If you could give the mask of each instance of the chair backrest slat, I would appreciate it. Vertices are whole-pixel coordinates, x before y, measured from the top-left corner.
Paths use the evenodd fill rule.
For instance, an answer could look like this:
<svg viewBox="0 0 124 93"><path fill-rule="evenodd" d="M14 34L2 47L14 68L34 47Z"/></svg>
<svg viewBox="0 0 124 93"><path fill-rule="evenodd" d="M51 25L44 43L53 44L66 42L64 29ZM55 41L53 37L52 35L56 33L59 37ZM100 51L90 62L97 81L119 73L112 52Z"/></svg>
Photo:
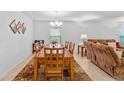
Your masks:
<svg viewBox="0 0 124 93"><path fill-rule="evenodd" d="M69 41L66 41L65 44L65 48L68 49L69 47Z"/></svg>

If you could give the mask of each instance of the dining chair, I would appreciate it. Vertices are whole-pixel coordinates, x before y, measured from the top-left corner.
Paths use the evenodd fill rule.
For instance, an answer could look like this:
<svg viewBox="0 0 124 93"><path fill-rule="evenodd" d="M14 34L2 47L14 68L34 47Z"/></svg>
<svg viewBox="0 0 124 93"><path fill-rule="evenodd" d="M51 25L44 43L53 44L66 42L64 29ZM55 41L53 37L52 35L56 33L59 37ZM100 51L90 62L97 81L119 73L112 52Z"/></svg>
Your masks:
<svg viewBox="0 0 124 93"><path fill-rule="evenodd" d="M63 76L64 62L64 58L65 48L44 48L45 62L45 80L46 80L50 77L61 77L62 81L63 80Z"/></svg>
<svg viewBox="0 0 124 93"><path fill-rule="evenodd" d="M70 42L69 47L69 51L72 55L74 53L75 43Z"/></svg>
<svg viewBox="0 0 124 93"><path fill-rule="evenodd" d="M69 74L69 69L70 69L69 64L69 60L66 59L64 65L64 69L65 73L68 73L68 74L65 74L65 76L68 76ZM68 51L73 55L75 44L76 43L69 42L69 47Z"/></svg>
<svg viewBox="0 0 124 93"><path fill-rule="evenodd" d="M69 42L69 49L68 50L71 48L72 44L72 42Z"/></svg>
<svg viewBox="0 0 124 93"><path fill-rule="evenodd" d="M69 45L69 41L66 41L65 44L65 48L68 49Z"/></svg>

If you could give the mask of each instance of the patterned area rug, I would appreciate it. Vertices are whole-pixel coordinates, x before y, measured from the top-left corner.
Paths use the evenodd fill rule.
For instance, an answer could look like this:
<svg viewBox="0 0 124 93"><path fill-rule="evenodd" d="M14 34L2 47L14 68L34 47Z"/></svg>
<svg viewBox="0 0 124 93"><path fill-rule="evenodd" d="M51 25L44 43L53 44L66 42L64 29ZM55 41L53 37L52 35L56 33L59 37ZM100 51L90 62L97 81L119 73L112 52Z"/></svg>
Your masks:
<svg viewBox="0 0 124 93"><path fill-rule="evenodd" d="M23 68L19 74L15 77L13 81L33 81L34 70L33 61L33 60ZM79 65L75 62L74 63L74 81L91 81L91 79L89 77ZM39 75L38 80L40 81L44 81L44 69L43 71L44 67L42 64L39 69L39 74L38 72ZM64 72L64 81L69 81L70 80L69 76L69 72L70 71L66 70ZM61 78L57 77L53 78L48 78L48 81L61 81Z"/></svg>

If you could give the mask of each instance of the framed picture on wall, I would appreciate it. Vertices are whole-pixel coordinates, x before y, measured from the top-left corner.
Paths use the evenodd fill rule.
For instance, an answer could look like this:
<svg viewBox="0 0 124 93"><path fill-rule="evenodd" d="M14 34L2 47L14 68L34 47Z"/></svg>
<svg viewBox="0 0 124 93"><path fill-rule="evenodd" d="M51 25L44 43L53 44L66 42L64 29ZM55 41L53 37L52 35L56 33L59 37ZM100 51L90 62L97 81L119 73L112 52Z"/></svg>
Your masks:
<svg viewBox="0 0 124 93"><path fill-rule="evenodd" d="M17 32L20 34L23 33L24 35L26 28L24 25L25 24L19 21L17 21L14 19L9 25L9 26L15 35L16 31Z"/></svg>
<svg viewBox="0 0 124 93"><path fill-rule="evenodd" d="M26 28L26 26L25 28L24 23L21 24L20 20L17 25L17 28L19 33L23 33L24 35Z"/></svg>
<svg viewBox="0 0 124 93"><path fill-rule="evenodd" d="M26 30L26 27L23 27L22 33L24 34Z"/></svg>
<svg viewBox="0 0 124 93"><path fill-rule="evenodd" d="M9 26L13 32L15 34L18 30L16 25L17 25L15 18L9 25Z"/></svg>

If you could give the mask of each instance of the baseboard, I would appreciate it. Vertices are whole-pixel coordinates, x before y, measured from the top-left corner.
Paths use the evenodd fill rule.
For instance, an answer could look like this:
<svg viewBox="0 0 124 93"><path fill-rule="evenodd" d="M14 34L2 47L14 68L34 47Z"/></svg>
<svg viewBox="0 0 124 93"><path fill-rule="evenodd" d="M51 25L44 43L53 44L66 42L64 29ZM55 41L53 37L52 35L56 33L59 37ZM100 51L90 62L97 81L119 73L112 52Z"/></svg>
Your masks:
<svg viewBox="0 0 124 93"><path fill-rule="evenodd" d="M12 81L23 68L31 61L34 56L35 55L31 55L31 56L25 59L22 63L18 65L7 73L4 77L3 76L1 80L0 78L1 81Z"/></svg>

